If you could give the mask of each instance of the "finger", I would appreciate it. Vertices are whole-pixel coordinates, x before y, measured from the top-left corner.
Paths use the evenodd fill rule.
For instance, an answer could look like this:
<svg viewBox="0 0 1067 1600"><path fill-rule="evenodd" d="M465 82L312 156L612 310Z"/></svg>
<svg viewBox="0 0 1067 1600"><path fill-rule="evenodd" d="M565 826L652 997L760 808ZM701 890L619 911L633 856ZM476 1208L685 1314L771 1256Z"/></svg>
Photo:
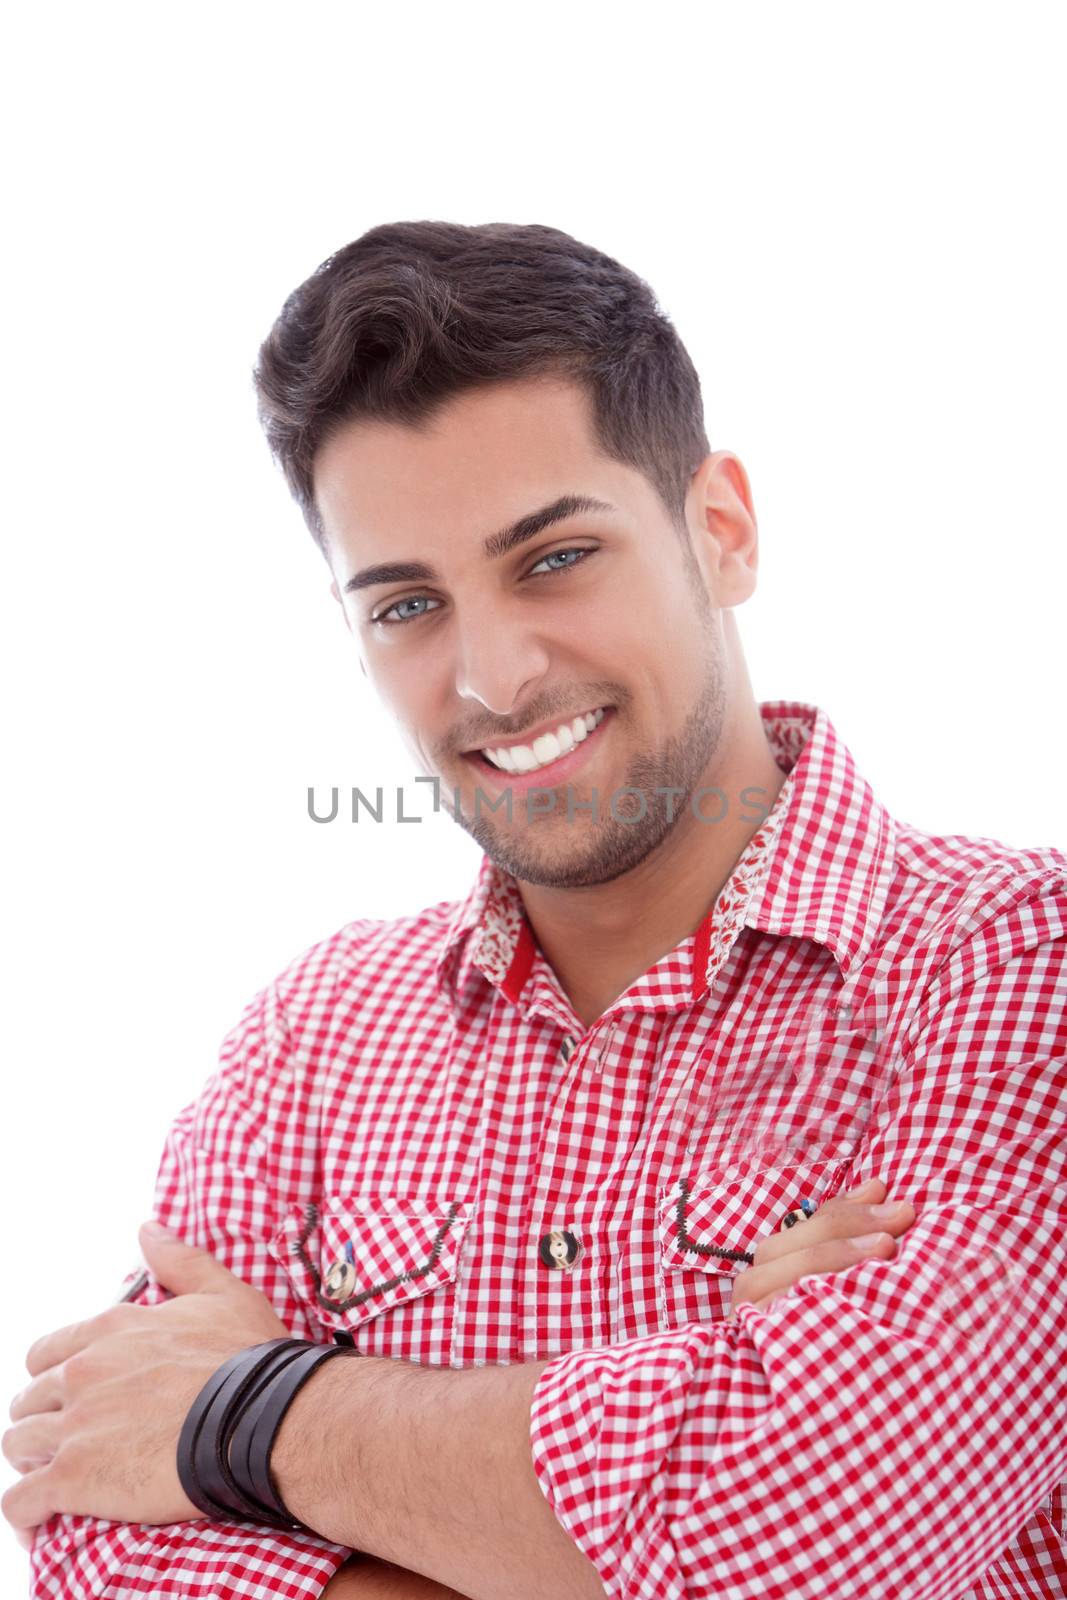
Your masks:
<svg viewBox="0 0 1067 1600"><path fill-rule="evenodd" d="M179 1295L190 1293L233 1293L237 1285L247 1287L205 1248L185 1243L179 1236L155 1221L141 1225L139 1242L147 1264L161 1285Z"/></svg>
<svg viewBox="0 0 1067 1600"><path fill-rule="evenodd" d="M60 1367L54 1367L49 1369L16 1394L9 1408L9 1417L13 1422L32 1414L59 1410L63 1404L62 1381Z"/></svg>
<svg viewBox="0 0 1067 1600"><path fill-rule="evenodd" d="M0 1511L17 1533L22 1530L28 1533L63 1508L56 1503L58 1496L52 1464L26 1473L7 1488L0 1500Z"/></svg>
<svg viewBox="0 0 1067 1600"><path fill-rule="evenodd" d="M62 1426L61 1414L56 1412L38 1414L21 1421L5 1432L0 1440L0 1447L6 1460L21 1474L46 1465L53 1459L59 1444Z"/></svg>
<svg viewBox="0 0 1067 1600"><path fill-rule="evenodd" d="M25 1367L32 1376L36 1376L59 1364L92 1341L93 1334L87 1330L91 1329L93 1318L86 1322L75 1323L59 1329L40 1338L31 1346L25 1357Z"/></svg>
<svg viewBox="0 0 1067 1600"><path fill-rule="evenodd" d="M31 1345L25 1359L25 1366L32 1376L37 1376L51 1368L56 1367L103 1336L129 1326L150 1313L151 1308L140 1307L125 1303L117 1303L85 1321L68 1325L44 1336Z"/></svg>
<svg viewBox="0 0 1067 1600"><path fill-rule="evenodd" d="M759 1265L808 1248L829 1239L845 1239L866 1233L885 1232L896 1235L905 1231L915 1219L915 1210L910 1201L876 1203L863 1203L837 1196L816 1209L812 1215L788 1230L770 1234L761 1239L754 1253L754 1263Z"/></svg>
<svg viewBox="0 0 1067 1600"><path fill-rule="evenodd" d="M733 1308L742 1303L761 1303L769 1296L784 1292L803 1276L846 1270L864 1259L891 1259L897 1248L897 1239L884 1231L862 1241L855 1239L834 1239L823 1241L808 1248L749 1268L735 1279L731 1304Z"/></svg>
<svg viewBox="0 0 1067 1600"><path fill-rule="evenodd" d="M877 1177L872 1177L855 1187L843 1193L849 1197L856 1196L878 1189L884 1191L886 1187L884 1180Z"/></svg>

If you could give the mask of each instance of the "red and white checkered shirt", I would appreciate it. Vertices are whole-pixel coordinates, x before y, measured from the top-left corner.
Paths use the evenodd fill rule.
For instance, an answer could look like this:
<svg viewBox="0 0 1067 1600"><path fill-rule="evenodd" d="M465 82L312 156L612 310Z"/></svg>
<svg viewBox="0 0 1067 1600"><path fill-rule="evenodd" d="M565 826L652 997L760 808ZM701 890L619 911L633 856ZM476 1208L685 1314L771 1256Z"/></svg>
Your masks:
<svg viewBox="0 0 1067 1600"><path fill-rule="evenodd" d="M296 1337L352 1339L364 1353L450 1366L548 1360L532 1399L531 1446L540 1488L613 1597L734 1600L1026 1600L1067 1594L1067 937L1067 857L963 836L933 837L888 816L820 709L774 701L759 708L786 783L704 921L584 1028L535 942L515 884L486 858L469 897L396 920L357 920L303 954L247 1006L200 1098L177 1117L161 1160L155 1214L268 1296ZM348 1552L313 1535L203 1520L157 1528L58 1515L39 1533L31 1561L34 1596L317 1596ZM805 1199L817 1204L872 1175L917 1209L894 1257L803 1279L765 1309L730 1308L731 1281L764 1236ZM141 1303L164 1298L150 1281Z"/></svg>

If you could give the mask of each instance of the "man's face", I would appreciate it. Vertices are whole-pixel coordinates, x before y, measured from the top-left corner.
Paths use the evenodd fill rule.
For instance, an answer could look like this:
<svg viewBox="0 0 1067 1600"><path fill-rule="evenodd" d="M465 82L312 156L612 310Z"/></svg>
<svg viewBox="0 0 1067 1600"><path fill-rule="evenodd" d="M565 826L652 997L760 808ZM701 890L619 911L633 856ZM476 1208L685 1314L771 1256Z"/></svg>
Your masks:
<svg viewBox="0 0 1067 1600"><path fill-rule="evenodd" d="M314 471L316 499L326 531L335 585L366 674L394 716L423 773L440 778L442 803L500 866L526 882L557 887L587 886L614 879L648 857L679 824L692 825L688 803L718 745L726 707L726 656L712 563L695 561L648 480L637 470L604 457L592 440L585 390L561 380L525 379L460 395L423 428L363 421L349 424L319 450ZM485 539L572 495L598 500L611 509L579 510L489 554ZM519 745L510 767L548 761L539 771L507 771L483 753ZM415 563L427 570L421 575L383 569ZM583 738L588 713L598 725ZM537 742L551 729L556 741Z"/></svg>

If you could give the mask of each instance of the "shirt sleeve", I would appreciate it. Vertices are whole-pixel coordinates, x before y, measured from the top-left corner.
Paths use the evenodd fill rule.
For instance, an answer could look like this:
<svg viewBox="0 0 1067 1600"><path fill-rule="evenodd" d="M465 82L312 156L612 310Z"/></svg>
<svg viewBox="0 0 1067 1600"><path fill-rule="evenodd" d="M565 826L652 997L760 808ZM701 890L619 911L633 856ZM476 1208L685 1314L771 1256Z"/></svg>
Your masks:
<svg viewBox="0 0 1067 1600"><path fill-rule="evenodd" d="M179 1114L167 1135L156 1184L153 1214L187 1241L206 1248L241 1279L264 1292L294 1338L316 1337L285 1273L266 1247L278 1216L277 1173L294 1142L283 1137L286 1127L306 1125L313 1085L304 1082L290 1052L283 1010L273 985L256 997L221 1045L219 1066L198 1099ZM30 1557L30 1600L69 1600L136 1595L152 1600L263 1600L297 1600L318 1596L351 1552L310 1533L293 1533L250 1522L201 1520L154 1526L62 1514L38 1528ZM170 1297L151 1275L133 1302L152 1306ZM294 1168L286 1179L299 1188L300 1172Z"/></svg>
<svg viewBox="0 0 1067 1600"><path fill-rule="evenodd" d="M634 1600L804 1600L834 1596L893 1596L895 1600L959 1600L982 1577L1067 1475L1067 894L1061 881L1055 892L1037 895L965 939L924 995L886 1092L874 1109L849 1182L881 1176L890 1199L911 1199L917 1214L891 1261L866 1261L839 1273L805 1277L763 1310L742 1304L731 1321L689 1325L615 1346L565 1353L543 1369L531 1405L531 1437L536 1477L558 1520L597 1568L607 1594ZM1051 1531L1047 1568L1054 1593L1067 1592L1067 1552ZM1037 1593L1036 1588L992 1585L981 1595Z"/></svg>

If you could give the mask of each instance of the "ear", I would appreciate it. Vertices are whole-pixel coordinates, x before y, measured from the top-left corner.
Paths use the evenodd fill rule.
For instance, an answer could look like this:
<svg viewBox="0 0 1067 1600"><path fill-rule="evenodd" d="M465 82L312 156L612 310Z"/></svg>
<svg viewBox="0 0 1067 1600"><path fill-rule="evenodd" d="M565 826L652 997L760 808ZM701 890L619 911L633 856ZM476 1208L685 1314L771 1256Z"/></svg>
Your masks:
<svg viewBox="0 0 1067 1600"><path fill-rule="evenodd" d="M708 568L716 606L731 607L746 600L755 591L758 560L758 532L750 484L743 465L732 452L721 450L708 456L695 474L690 487L687 510L701 561Z"/></svg>

